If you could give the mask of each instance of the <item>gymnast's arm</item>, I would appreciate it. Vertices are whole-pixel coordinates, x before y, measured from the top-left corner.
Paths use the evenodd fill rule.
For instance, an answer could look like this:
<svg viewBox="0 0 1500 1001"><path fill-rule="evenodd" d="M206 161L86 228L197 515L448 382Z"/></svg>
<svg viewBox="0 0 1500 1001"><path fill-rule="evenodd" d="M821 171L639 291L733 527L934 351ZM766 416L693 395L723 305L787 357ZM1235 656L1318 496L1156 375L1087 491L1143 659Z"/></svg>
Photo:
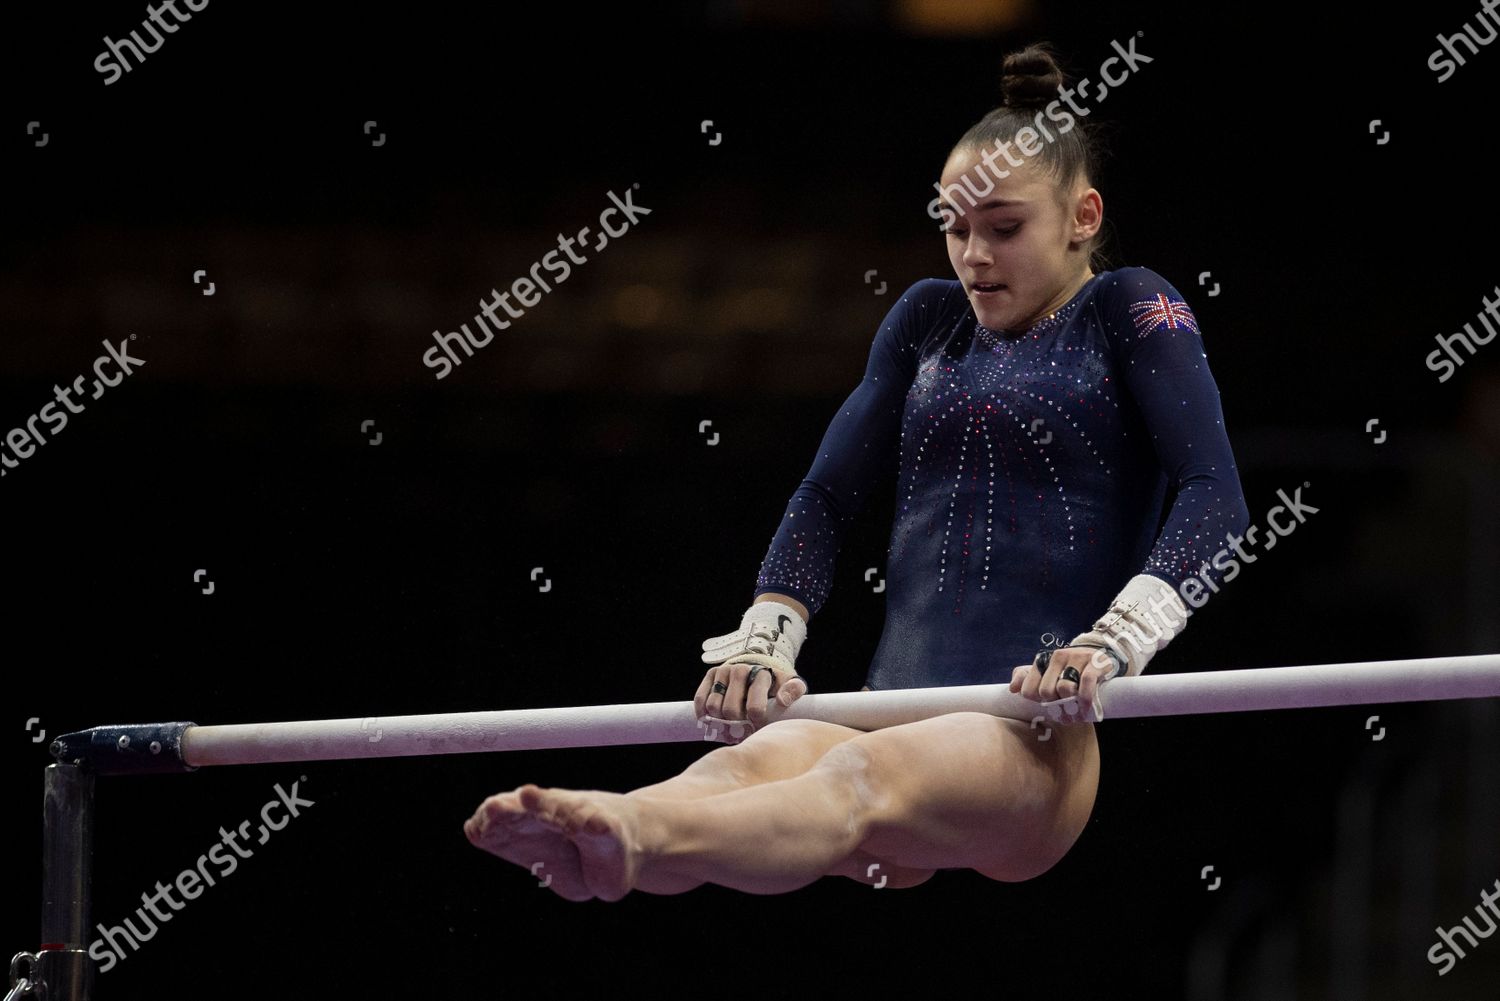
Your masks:
<svg viewBox="0 0 1500 1001"><path fill-rule="evenodd" d="M1102 643L1124 656L1124 673L1134 675L1185 626L1189 613L1184 597L1197 609L1218 586L1226 568L1220 559L1229 540L1244 533L1249 515L1224 423L1219 391L1210 371L1197 321L1180 293L1163 278L1145 267L1120 270L1118 283L1101 297L1101 318L1119 359L1123 382L1141 414L1161 466L1176 497L1143 567L1089 631L1073 642Z"/></svg>
<svg viewBox="0 0 1500 1001"><path fill-rule="evenodd" d="M761 566L751 606L742 617L740 630L704 641L703 661L716 665L707 672L694 697L695 713L727 719L748 718L758 726L766 720L766 699L774 697L785 707L806 691L806 681L795 674L795 661L806 635L808 619L819 610L831 586L835 558L847 524L860 509L883 469L898 452L904 399L915 376L919 345L952 284L929 278L912 285L890 309L874 337L864 376L829 423L810 469L794 492ZM751 686L748 671L751 664L773 668L775 692ZM775 603L784 602L801 621L790 623Z"/></svg>
<svg viewBox="0 0 1500 1001"><path fill-rule="evenodd" d="M832 586L835 559L847 527L898 452L905 399L914 378L920 343L947 289L939 280L927 279L913 284L890 309L874 336L863 377L832 418L808 472L793 493L760 568L753 600L787 600L806 620L819 611Z"/></svg>

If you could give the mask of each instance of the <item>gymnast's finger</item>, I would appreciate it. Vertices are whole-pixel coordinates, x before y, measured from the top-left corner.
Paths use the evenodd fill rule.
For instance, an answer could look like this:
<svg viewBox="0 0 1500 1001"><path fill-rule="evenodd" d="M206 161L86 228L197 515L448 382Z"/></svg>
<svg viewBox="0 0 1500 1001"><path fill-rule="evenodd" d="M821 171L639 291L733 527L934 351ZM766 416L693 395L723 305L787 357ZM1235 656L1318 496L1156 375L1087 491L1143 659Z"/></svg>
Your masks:
<svg viewBox="0 0 1500 1001"><path fill-rule="evenodd" d="M1056 699L1056 688L1057 680L1065 664L1065 660L1061 650L1054 650L1049 658L1047 670L1039 673L1036 698L1040 701L1052 701Z"/></svg>
<svg viewBox="0 0 1500 1001"><path fill-rule="evenodd" d="M1104 649L1096 649L1090 657L1088 668L1084 670L1079 693L1080 710L1087 715L1092 707L1102 681L1116 667L1113 659Z"/></svg>
<svg viewBox="0 0 1500 1001"><path fill-rule="evenodd" d="M711 693L711 687L717 676L718 667L709 667L693 698L695 718L701 719L706 713L708 697Z"/></svg>
<svg viewBox="0 0 1500 1001"><path fill-rule="evenodd" d="M1079 682L1071 679L1076 676L1081 679L1082 671L1088 666L1088 655L1086 651L1074 648L1066 648L1055 651L1052 656L1048 676L1041 686L1044 701L1070 698L1079 693Z"/></svg>
<svg viewBox="0 0 1500 1001"><path fill-rule="evenodd" d="M1044 676L1042 671L1034 664L1020 665L1016 670L1020 682L1018 691L1023 697L1035 701L1040 701L1040 684ZM1016 690L1016 678L1014 675L1012 681L1013 690Z"/></svg>
<svg viewBox="0 0 1500 1001"><path fill-rule="evenodd" d="M764 725L768 719L767 708L769 693L775 680L773 673L769 668L762 668L756 675L753 683L748 686L745 701L745 715L757 729Z"/></svg>
<svg viewBox="0 0 1500 1001"><path fill-rule="evenodd" d="M789 707L799 698L807 693L808 687L806 681L800 675L792 674L788 677L786 672L777 673L776 698L783 707Z"/></svg>
<svg viewBox="0 0 1500 1001"><path fill-rule="evenodd" d="M730 672L725 666L720 665L710 670L708 679L709 688L704 700L704 709L700 716L705 714L720 718L726 718L724 711L729 688Z"/></svg>
<svg viewBox="0 0 1500 1001"><path fill-rule="evenodd" d="M747 698L747 683L748 675L754 664L742 662L729 665L725 665L728 669L721 679L728 687L728 691L723 694L723 711L715 714L725 720L744 720Z"/></svg>

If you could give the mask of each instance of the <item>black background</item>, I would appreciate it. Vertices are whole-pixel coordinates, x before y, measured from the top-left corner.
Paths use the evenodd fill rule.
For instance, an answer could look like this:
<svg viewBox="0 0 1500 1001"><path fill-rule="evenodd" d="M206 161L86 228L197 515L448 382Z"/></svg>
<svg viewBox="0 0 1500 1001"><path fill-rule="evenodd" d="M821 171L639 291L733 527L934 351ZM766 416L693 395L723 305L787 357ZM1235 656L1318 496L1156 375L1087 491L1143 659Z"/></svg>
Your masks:
<svg viewBox="0 0 1500 1001"><path fill-rule="evenodd" d="M1145 264L1173 281L1198 312L1254 521L1298 483L1320 511L1208 605L1153 673L1497 652L1500 346L1487 346L1443 384L1422 360L1496 293L1493 133L1500 44L1438 84L1426 56L1479 7L1423 5L1392 16L1347 6L1317 22L1300 9L1036 5L1009 27L956 37L915 32L891 5L679 4L649 14L542 5L502 13L436 5L375 12L211 3L133 72L108 87L92 66L103 42L139 27L145 7L71 5L9 13L3 149L10 196L0 246L0 426L21 425L114 340L148 363L0 482L12 863L4 928L12 952L35 947L40 783L48 736L106 722L176 719L218 723L688 699L702 676L698 643L735 627L769 539L835 408L861 376L871 335L901 288L952 271L924 208L948 146L996 101L1003 53L1045 38L1084 76L1130 35L1153 61L1096 109L1113 131L1101 179L1115 266ZM757 896L708 885L684 895L570 904L465 841L459 826L485 795L523 783L621 790L665 779L706 751L694 744L205 770L186 776L101 781L94 921L117 925L156 880L168 881L294 779L316 805L99 981L99 998L581 995L634 988L679 997L978 991L1048 996L1483 998L1500 990L1500 940L1489 939L1441 979L1425 952L1500 875L1500 714L1489 700L1107 722L1100 729L1104 776L1091 825L1063 863L1028 884L999 884L958 869L901 892L830 877L787 896ZM419 362L434 329L455 326L630 185L653 213L442 382ZM859 688L879 634L883 600L861 578L884 558L890 492L850 529L830 603L813 622L799 668L820 692ZM620 298L642 281L658 288L680 320L657 331L630 321ZM759 316L751 292L768 288L793 307ZM372 149L363 121L390 137Z"/></svg>

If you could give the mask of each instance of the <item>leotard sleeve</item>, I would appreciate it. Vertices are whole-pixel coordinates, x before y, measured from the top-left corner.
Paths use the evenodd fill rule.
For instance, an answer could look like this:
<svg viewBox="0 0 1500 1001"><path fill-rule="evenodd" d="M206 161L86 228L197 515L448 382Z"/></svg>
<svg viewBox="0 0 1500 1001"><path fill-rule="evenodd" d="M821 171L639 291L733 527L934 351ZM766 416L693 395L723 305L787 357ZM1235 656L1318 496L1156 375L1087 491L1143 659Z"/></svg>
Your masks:
<svg viewBox="0 0 1500 1001"><path fill-rule="evenodd" d="M1250 519L1224 423L1219 391L1209 368L1197 320L1181 294L1164 277L1144 267L1120 268L1116 280L1100 291L1101 320L1114 349L1125 387L1142 415L1150 440L1175 498L1141 572L1162 579L1180 591L1183 581L1202 573L1217 586L1225 567L1215 567L1230 534L1241 535Z"/></svg>
<svg viewBox="0 0 1500 1001"><path fill-rule="evenodd" d="M769 592L790 595L816 614L830 593L835 561L846 527L861 508L884 469L894 469L899 450L901 421L907 393L915 377L921 341L934 322L951 283L926 278L910 286L888 312L873 339L864 376L832 418L808 473L793 493L760 568L754 597Z"/></svg>

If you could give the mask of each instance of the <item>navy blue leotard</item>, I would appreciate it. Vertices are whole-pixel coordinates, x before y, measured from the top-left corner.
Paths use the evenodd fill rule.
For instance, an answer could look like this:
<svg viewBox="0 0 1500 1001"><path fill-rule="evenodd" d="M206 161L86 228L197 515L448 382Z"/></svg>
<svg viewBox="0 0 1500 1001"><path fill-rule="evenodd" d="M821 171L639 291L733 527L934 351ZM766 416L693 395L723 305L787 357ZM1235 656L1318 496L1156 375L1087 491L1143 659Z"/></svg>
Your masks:
<svg viewBox="0 0 1500 1001"><path fill-rule="evenodd" d="M1149 268L1129 267L1094 275L1064 306L1025 331L994 332L979 324L960 281L918 280L891 308L875 336L864 377L831 421L810 470L793 494L760 569L754 595L777 592L797 598L815 615L828 596L843 531L900 449L896 505L885 570L886 618L866 682L872 690L1008 682L1016 665L1030 662L1049 632L1064 643L1090 627L1131 577L1146 572L1175 585L1202 572L1217 585L1220 571L1204 567L1249 520L1196 318L1176 288Z"/></svg>

